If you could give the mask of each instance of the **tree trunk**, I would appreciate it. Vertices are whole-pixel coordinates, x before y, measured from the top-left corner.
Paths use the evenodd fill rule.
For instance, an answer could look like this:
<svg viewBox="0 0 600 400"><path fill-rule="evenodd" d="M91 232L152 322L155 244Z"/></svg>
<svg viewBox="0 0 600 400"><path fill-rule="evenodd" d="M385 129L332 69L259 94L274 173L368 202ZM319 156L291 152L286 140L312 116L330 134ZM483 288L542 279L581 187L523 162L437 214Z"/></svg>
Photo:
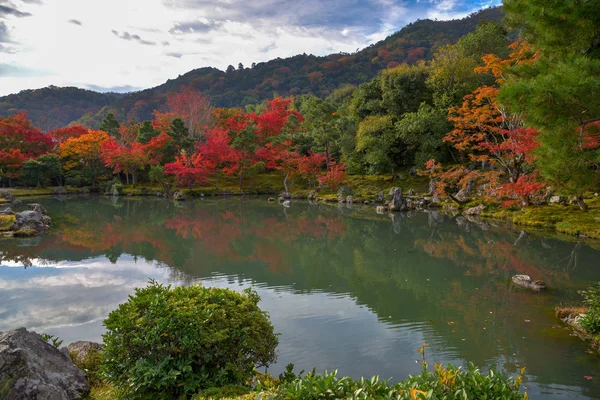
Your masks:
<svg viewBox="0 0 600 400"><path fill-rule="evenodd" d="M289 172L287 172L283 182L285 190L285 193L288 194L289 194L289 191L287 183L289 175Z"/></svg>
<svg viewBox="0 0 600 400"><path fill-rule="evenodd" d="M219 189L219 178L220 174L219 171L217 171L216 176L216 183L215 190L218 191Z"/></svg>
<svg viewBox="0 0 600 400"><path fill-rule="evenodd" d="M129 174L127 173L125 173L126 177L126 184L129 185Z"/></svg>
<svg viewBox="0 0 600 400"><path fill-rule="evenodd" d="M582 195L578 195L577 198L577 202L579 206L582 211L588 211L588 207L584 200Z"/></svg>
<svg viewBox="0 0 600 400"><path fill-rule="evenodd" d="M239 177L239 188L240 194L243 194L242 186L243 180L243 170L240 170Z"/></svg>
<svg viewBox="0 0 600 400"><path fill-rule="evenodd" d="M136 173L134 173L136 172L132 173L132 181L134 187L136 184Z"/></svg>
<svg viewBox="0 0 600 400"><path fill-rule="evenodd" d="M330 169L330 160L329 147L329 143L327 142L326 141L325 145L326 169L328 172Z"/></svg>

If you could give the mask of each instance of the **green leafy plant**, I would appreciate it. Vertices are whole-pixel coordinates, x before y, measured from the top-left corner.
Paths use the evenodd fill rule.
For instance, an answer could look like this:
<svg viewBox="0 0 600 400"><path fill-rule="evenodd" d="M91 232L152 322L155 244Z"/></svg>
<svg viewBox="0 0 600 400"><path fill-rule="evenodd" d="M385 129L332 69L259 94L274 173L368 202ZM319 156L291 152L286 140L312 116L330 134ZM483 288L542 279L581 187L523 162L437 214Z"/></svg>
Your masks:
<svg viewBox="0 0 600 400"><path fill-rule="evenodd" d="M104 321L107 332L103 337L105 347L102 353L104 375L109 382L122 390L126 398L171 398L189 395L203 389L228 385L244 384L253 376L256 367L266 366L275 361L278 341L267 314L258 307L259 297L252 289L239 293L228 289L206 288L199 285L175 287L165 286L151 280L149 286L139 289Z"/></svg>
<svg viewBox="0 0 600 400"><path fill-rule="evenodd" d="M49 334L44 333L40 335L41 339L51 344L56 348L60 348L63 342L60 338Z"/></svg>
<svg viewBox="0 0 600 400"><path fill-rule="evenodd" d="M581 318L580 324L589 334L594 335L600 334L600 281L588 289L582 292L584 298L584 302L587 307L587 310L584 317Z"/></svg>
<svg viewBox="0 0 600 400"><path fill-rule="evenodd" d="M79 353L74 352L70 352L71 359L76 366L87 373L88 380L91 386L96 386L102 382L101 367L102 359L101 354L101 350L94 348L90 348L83 356Z"/></svg>

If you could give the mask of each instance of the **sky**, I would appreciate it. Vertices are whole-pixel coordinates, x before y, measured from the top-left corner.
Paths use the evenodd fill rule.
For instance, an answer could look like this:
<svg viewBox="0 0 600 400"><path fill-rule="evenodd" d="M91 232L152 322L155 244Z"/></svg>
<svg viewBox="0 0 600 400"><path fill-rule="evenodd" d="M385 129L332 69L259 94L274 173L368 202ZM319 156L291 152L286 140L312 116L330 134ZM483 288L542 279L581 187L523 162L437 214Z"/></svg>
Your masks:
<svg viewBox="0 0 600 400"><path fill-rule="evenodd" d="M100 91L126 92L156 86L196 68L211 66L224 70L227 66L241 63L245 66L279 57L283 58L303 53L319 55L341 52L354 52L380 40L418 19L451 19L460 18L480 9L501 4L499 0L200 0L0 0L0 95L49 86L74 86Z"/></svg>

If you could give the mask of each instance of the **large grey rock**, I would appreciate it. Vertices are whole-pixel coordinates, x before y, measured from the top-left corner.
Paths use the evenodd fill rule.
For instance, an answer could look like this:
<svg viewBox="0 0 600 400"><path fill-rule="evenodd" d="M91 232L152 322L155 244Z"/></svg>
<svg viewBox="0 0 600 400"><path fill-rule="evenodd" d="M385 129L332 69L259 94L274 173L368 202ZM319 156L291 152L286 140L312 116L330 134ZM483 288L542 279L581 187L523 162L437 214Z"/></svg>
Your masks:
<svg viewBox="0 0 600 400"><path fill-rule="evenodd" d="M0 398L7 400L62 400L81 399L89 393L90 387L85 372L76 367L67 355L43 340L34 332L28 332L24 327L13 331L0 332Z"/></svg>
<svg viewBox="0 0 600 400"><path fill-rule="evenodd" d="M346 197L346 203L348 204L352 204L355 200L356 199L352 196L350 195Z"/></svg>
<svg viewBox="0 0 600 400"><path fill-rule="evenodd" d="M485 210L485 206L484 205L480 205L476 207L469 208L463 212L464 215L469 216L477 216L481 215L484 210Z"/></svg>
<svg viewBox="0 0 600 400"><path fill-rule="evenodd" d="M101 344L95 342L87 341L77 341L72 343L67 346L68 352L70 356L74 357L73 361L83 361L88 355L91 351L102 351L103 347Z"/></svg>
<svg viewBox="0 0 600 400"><path fill-rule="evenodd" d="M407 211L408 209L407 201L404 197L400 188L393 188L389 191L392 196L392 199L389 204L389 211Z"/></svg>
<svg viewBox="0 0 600 400"><path fill-rule="evenodd" d="M67 195L68 193L66 189L62 186L61 186L57 188L53 191L54 196L55 195Z"/></svg>
<svg viewBox="0 0 600 400"><path fill-rule="evenodd" d="M345 197L353 194L353 189L347 186L343 186L341 187L340 187L337 193L338 196L343 196Z"/></svg>
<svg viewBox="0 0 600 400"><path fill-rule="evenodd" d="M512 277L512 282L517 285L526 288L536 291L542 290L546 288L546 284L542 281L538 280L533 280L530 276L526 275L516 275Z"/></svg>
<svg viewBox="0 0 600 400"><path fill-rule="evenodd" d="M178 201L185 201L186 199L185 194L181 191L175 191L173 194L173 200Z"/></svg>
<svg viewBox="0 0 600 400"><path fill-rule="evenodd" d="M51 219L46 213L44 207L37 203L33 203L28 205L29 210L23 211L15 214L15 221L9 230L13 231L15 236L33 236L40 235L48 229L51 223Z"/></svg>

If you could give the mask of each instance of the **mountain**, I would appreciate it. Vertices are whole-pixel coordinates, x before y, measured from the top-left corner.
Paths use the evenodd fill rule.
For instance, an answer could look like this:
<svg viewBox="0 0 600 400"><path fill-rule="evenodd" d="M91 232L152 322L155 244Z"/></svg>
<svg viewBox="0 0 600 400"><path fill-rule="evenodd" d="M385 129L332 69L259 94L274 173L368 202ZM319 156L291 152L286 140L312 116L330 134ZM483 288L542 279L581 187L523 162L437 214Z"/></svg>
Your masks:
<svg viewBox="0 0 600 400"><path fill-rule="evenodd" d="M403 63L413 64L421 60L429 60L438 47L456 42L460 37L474 30L479 23L486 21L499 21L502 16L501 8L489 8L470 15L462 19L446 21L419 20L406 26L386 39L353 54L341 53L320 57L304 54L284 59L279 58L247 68L236 69L230 68L226 71L208 67L196 69L156 87L123 95L99 93L83 89L50 87L37 90L28 90L0 98L0 115L14 114L19 111L25 111L35 124L46 130L64 126L76 120L89 126L97 126L105 114L112 111L121 120L143 120L152 118L152 110L163 108L168 93L176 91L183 86L189 86L202 91L211 97L213 105L220 107L232 107L258 103L275 95L297 95L310 93L324 97L336 88L344 84L357 85L373 78L383 69Z"/></svg>

